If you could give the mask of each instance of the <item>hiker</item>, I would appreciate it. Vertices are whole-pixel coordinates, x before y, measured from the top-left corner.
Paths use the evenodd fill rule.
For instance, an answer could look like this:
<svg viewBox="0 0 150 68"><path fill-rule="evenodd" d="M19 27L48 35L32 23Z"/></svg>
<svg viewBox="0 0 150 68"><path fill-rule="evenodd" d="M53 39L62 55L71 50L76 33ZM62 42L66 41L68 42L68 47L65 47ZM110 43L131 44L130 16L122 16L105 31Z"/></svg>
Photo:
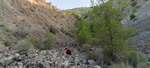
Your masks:
<svg viewBox="0 0 150 68"><path fill-rule="evenodd" d="M71 55L72 55L71 51L70 50L67 46L66 48L65 46L66 54Z"/></svg>

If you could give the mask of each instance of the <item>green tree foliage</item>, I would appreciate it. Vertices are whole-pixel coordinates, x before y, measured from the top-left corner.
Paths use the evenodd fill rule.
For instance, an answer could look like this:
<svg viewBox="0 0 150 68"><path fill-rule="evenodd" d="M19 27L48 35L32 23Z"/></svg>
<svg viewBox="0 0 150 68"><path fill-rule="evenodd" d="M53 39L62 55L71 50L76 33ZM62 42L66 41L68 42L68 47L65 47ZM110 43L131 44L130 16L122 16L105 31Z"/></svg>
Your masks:
<svg viewBox="0 0 150 68"><path fill-rule="evenodd" d="M91 42L90 41L91 36L91 32L89 28L90 24L84 19L82 17L80 14L77 14L73 11L66 11L66 13L71 13L76 19L76 24L75 24L78 30L77 33L76 38L77 36L77 41L78 41L80 45L87 43Z"/></svg>
<svg viewBox="0 0 150 68"><path fill-rule="evenodd" d="M44 49L48 50L57 45L55 44L57 43L55 43L53 35L48 31L46 31L46 35L45 48Z"/></svg>
<svg viewBox="0 0 150 68"><path fill-rule="evenodd" d="M130 16L130 20L134 19L136 17L135 14L131 14Z"/></svg>
<svg viewBox="0 0 150 68"><path fill-rule="evenodd" d="M130 28L126 29L121 23L120 21L123 17L124 16L124 12L122 11L127 7L125 7L126 5L123 0L121 1L121 5L118 7L113 7L113 2L114 1L110 0L106 2L105 0L99 0L96 2L93 1L93 10L91 11L89 11L89 15L91 24L92 25L91 30L93 32L92 35L93 36L92 41L94 45L97 45L102 47L103 49L104 47L105 54L104 56L108 58L105 58L104 62L106 62L115 61L118 57L118 56L122 55L126 55L130 53L132 50L133 49L132 46L128 45L126 40L130 39L130 37L134 35L136 33L135 30L136 29Z"/></svg>
<svg viewBox="0 0 150 68"><path fill-rule="evenodd" d="M83 25L82 29L79 31L79 33L77 34L76 38L77 37L77 40L80 44L84 44L88 42L89 43L90 41L89 40L90 40L91 37L91 33L89 27ZM89 42L88 41L89 41Z"/></svg>

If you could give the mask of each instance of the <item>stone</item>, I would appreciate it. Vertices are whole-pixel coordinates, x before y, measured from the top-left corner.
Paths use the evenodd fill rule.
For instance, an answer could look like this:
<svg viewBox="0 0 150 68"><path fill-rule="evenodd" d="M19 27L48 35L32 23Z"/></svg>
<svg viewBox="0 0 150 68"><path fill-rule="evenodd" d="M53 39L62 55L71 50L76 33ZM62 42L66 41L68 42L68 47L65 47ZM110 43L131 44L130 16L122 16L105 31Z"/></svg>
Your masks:
<svg viewBox="0 0 150 68"><path fill-rule="evenodd" d="M93 66L96 65L95 61L93 60L88 60L88 63Z"/></svg>
<svg viewBox="0 0 150 68"><path fill-rule="evenodd" d="M65 68L70 66L70 65L69 61L64 61L64 64Z"/></svg>
<svg viewBox="0 0 150 68"><path fill-rule="evenodd" d="M10 57L4 57L0 59L0 63L5 66L6 65L7 65L12 62L13 62L13 56L8 56Z"/></svg>
<svg viewBox="0 0 150 68"><path fill-rule="evenodd" d="M94 66L92 67L94 68L102 68L98 65Z"/></svg>
<svg viewBox="0 0 150 68"><path fill-rule="evenodd" d="M18 64L18 68L23 68L23 63L19 62Z"/></svg>
<svg viewBox="0 0 150 68"><path fill-rule="evenodd" d="M3 50L5 47L4 43L1 41L0 42L0 52L3 52Z"/></svg>

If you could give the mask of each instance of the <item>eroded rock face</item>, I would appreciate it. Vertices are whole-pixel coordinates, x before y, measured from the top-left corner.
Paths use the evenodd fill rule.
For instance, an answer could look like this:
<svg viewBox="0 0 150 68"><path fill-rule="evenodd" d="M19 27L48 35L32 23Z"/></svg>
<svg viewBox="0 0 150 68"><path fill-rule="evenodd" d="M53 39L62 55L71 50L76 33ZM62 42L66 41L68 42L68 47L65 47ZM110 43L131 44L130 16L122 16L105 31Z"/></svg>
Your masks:
<svg viewBox="0 0 150 68"><path fill-rule="evenodd" d="M60 50L43 50L41 51L37 50L36 52L32 53L31 53L27 51L22 53L23 52L18 53L9 51L9 52L6 53L9 55L4 55L3 53L0 59L0 65L1 63L0 67L3 68L3 67L10 68L102 68L98 65L95 64L97 63L93 60L90 60L86 61L86 58L78 52L79 53L74 54L74 53L73 51L73 55L68 55L64 53L62 49L58 49Z"/></svg>

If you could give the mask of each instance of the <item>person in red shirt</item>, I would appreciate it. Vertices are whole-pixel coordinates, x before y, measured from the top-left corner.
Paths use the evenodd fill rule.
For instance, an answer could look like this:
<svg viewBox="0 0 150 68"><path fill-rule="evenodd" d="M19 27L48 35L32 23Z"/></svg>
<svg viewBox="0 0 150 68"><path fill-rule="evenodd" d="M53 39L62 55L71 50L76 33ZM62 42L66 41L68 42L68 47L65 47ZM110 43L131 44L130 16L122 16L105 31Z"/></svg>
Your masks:
<svg viewBox="0 0 150 68"><path fill-rule="evenodd" d="M72 55L71 51L70 50L67 46L66 48L65 46L66 54L71 55Z"/></svg>

